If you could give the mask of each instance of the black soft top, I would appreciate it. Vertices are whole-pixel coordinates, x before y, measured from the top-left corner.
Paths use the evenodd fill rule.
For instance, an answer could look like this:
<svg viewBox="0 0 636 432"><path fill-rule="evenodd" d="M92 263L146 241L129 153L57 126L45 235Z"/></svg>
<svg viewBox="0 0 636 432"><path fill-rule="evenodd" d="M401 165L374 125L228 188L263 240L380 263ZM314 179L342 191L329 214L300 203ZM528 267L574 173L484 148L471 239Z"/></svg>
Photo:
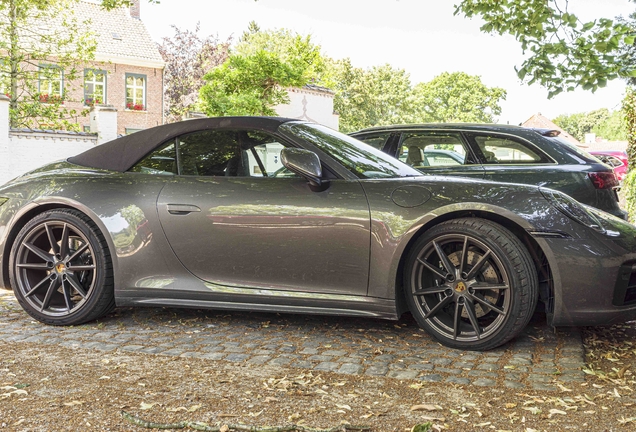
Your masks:
<svg viewBox="0 0 636 432"><path fill-rule="evenodd" d="M294 119L271 117L217 117L213 118L196 119L158 126L121 137L98 146L68 159L68 162L81 166L123 172L127 171L145 156L169 140L185 134L201 130L220 129L252 129L270 132L275 132L280 125Z"/></svg>

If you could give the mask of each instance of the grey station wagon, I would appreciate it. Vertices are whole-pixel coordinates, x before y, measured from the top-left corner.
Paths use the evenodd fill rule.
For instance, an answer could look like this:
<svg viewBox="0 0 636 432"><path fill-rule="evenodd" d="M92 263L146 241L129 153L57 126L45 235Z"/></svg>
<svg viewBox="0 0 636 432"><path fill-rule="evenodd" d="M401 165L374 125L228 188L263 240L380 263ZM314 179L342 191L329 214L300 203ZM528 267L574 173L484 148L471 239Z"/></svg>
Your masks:
<svg viewBox="0 0 636 432"><path fill-rule="evenodd" d="M385 126L366 129L350 135L405 162L425 174L461 176L495 181L539 185L564 192L580 202L603 210L625 219L625 214L619 207L616 189L619 185L612 168L560 137L558 130L525 128L516 126L485 124L423 124Z"/></svg>

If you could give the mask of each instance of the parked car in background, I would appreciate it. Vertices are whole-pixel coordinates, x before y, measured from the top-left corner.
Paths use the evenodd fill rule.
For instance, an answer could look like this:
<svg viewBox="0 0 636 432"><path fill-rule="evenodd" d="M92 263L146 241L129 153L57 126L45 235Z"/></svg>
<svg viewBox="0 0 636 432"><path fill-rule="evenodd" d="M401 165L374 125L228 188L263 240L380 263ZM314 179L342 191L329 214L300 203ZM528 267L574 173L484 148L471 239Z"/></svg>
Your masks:
<svg viewBox="0 0 636 432"><path fill-rule="evenodd" d="M619 181L623 181L628 171L628 157L626 151L590 151L589 153L595 156L603 162L611 166Z"/></svg>
<svg viewBox="0 0 636 432"><path fill-rule="evenodd" d="M191 120L152 128L105 143L69 159L44 166L0 186L0 286L11 287L22 308L35 319L50 325L75 325L100 318L117 306L163 306L291 313L344 315L395 319L408 310L422 327L447 346L473 350L489 350L515 337L528 324L539 298L552 326L605 324L636 319L636 226L582 204L561 192L536 186L425 175L382 152L327 127L291 119L252 117L226 117ZM429 156L454 157L444 150Z"/></svg>
<svg viewBox="0 0 636 432"><path fill-rule="evenodd" d="M617 191L619 182L611 167L560 137L558 130L529 128L505 125L483 124L422 124L418 125L400 125L375 127L355 132L350 135L404 162L425 174L448 175L514 183L535 184L561 191L581 202L625 219L626 213L619 208ZM434 159L428 156L440 151L444 152L444 158L436 155Z"/></svg>

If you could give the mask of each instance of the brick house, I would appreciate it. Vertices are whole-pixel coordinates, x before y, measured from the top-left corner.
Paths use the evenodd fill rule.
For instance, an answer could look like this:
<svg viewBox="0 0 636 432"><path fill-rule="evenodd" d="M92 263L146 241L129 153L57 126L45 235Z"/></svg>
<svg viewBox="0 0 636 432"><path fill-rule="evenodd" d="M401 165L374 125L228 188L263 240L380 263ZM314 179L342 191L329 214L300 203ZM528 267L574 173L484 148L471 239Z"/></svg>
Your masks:
<svg viewBox="0 0 636 432"><path fill-rule="evenodd" d="M65 95L65 105L68 109L74 109L79 113L90 108L91 104L112 105L117 111L117 134L125 134L163 124L163 74L165 64L156 46L140 18L140 0L134 0L133 6L109 11L103 10L98 3L86 0L82 0L74 6L75 17L81 22L89 18L97 43L94 62L85 68L81 77L71 82L65 82L62 71L54 73L41 73L55 68L54 61L50 64L40 63L39 93L53 95ZM89 114L84 116L78 115L75 120L83 130L88 131L90 126Z"/></svg>

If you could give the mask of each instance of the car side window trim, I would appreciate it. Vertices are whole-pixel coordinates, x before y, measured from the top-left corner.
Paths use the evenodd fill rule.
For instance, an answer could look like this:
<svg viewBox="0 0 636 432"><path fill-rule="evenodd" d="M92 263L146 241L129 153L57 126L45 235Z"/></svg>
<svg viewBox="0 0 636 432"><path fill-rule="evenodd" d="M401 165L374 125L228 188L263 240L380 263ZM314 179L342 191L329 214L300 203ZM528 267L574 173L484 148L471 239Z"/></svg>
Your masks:
<svg viewBox="0 0 636 432"><path fill-rule="evenodd" d="M492 166L530 166L553 165L557 164L553 159L542 150L535 145L523 138L516 135L512 135L498 132L492 133L487 132L465 131L463 133L475 153L481 162L485 167ZM498 162L494 164L487 161L486 158L476 140L478 136L484 136L498 138L512 141L522 145L537 155L541 157L541 161L531 162Z"/></svg>
<svg viewBox="0 0 636 432"><path fill-rule="evenodd" d="M475 153L471 145L462 131L447 129L434 129L415 129L402 132L398 134L400 138L395 140L394 147L392 147L392 153L388 153L397 158L399 157L399 149L402 147L407 135L414 133L451 133L456 134L459 136L467 155L466 160L470 160L471 163L466 165L478 166L482 165L482 163Z"/></svg>
<svg viewBox="0 0 636 432"><path fill-rule="evenodd" d="M183 170L181 164L181 155L179 149L179 138L186 135L182 135L177 137L166 140L152 150L137 161L126 173L135 174L150 174L133 170L139 164L154 153L170 145L174 145L175 158L175 164L176 172L166 173L174 176L185 177L204 177L191 174L182 174ZM264 131L253 129L218 128L214 130L221 132L226 131L253 131L266 133L277 140L281 144L286 147L296 148L300 148L299 146L280 134L274 133L270 131ZM321 162L323 173L324 180L336 180L344 178L338 172L331 167L321 157ZM253 155L258 164L260 169L263 170L262 162L257 155ZM248 178L260 178L251 176ZM268 178L265 174L263 177ZM192 132L187 135L197 132Z"/></svg>

